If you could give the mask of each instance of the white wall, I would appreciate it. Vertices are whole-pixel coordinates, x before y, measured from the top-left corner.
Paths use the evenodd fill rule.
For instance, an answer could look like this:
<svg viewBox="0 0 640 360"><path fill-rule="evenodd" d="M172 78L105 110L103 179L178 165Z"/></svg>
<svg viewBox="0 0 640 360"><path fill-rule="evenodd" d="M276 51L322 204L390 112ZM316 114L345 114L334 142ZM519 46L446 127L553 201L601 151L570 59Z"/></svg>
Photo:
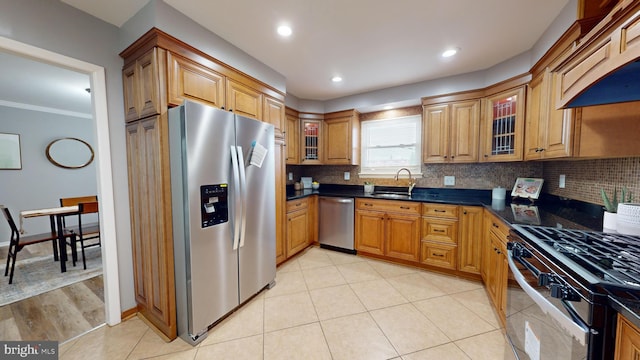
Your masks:
<svg viewBox="0 0 640 360"><path fill-rule="evenodd" d="M93 195L97 194L97 186L95 160L88 166L81 169L67 169L55 166L46 158L45 149L50 142L59 138L72 137L84 140L95 149L95 141L92 120L48 113L0 106L0 132L20 134L22 165L22 170L0 170L0 183L3 189L0 203L9 208L15 221L18 222L20 210L36 209L59 206L59 198L66 197ZM48 217L25 219L24 230L31 234L46 232L50 229ZM8 225L3 219L0 223L0 243L6 242L11 232Z"/></svg>

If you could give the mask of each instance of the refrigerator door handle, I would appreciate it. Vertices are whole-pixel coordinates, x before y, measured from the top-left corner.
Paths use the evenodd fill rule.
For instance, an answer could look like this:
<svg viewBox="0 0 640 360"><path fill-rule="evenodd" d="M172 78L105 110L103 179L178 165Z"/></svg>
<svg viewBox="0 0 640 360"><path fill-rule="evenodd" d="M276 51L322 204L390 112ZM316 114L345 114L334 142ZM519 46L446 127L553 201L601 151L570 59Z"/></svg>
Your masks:
<svg viewBox="0 0 640 360"><path fill-rule="evenodd" d="M241 194L242 207L241 216L240 241L239 247L244 247L246 229L247 195L245 167L244 156L243 151L241 146L237 146L238 162L240 164L239 169L240 178Z"/></svg>
<svg viewBox="0 0 640 360"><path fill-rule="evenodd" d="M234 186L234 198L236 210L234 211L234 215L233 222L234 220L233 243L233 250L237 250L240 236L240 222L238 216L241 206L241 197L240 181L238 157L235 146L230 146L233 173L232 175Z"/></svg>

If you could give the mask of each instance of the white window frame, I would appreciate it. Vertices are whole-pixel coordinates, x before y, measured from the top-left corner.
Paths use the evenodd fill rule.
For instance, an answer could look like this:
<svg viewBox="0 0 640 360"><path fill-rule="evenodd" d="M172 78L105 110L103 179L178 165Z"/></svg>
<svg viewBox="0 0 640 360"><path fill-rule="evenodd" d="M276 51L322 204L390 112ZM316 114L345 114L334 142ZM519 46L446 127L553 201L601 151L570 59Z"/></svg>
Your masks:
<svg viewBox="0 0 640 360"><path fill-rule="evenodd" d="M422 176L422 115L412 115L408 116L379 120L362 121L361 126L361 166L359 176L365 178L393 178L399 169L406 168L410 170L414 178ZM369 139L369 133L370 129L383 127L398 124L398 122L402 122L416 126L416 143L398 144L397 146L416 146L416 163L410 165L402 164L380 167L373 167L368 164L367 150L370 148Z"/></svg>

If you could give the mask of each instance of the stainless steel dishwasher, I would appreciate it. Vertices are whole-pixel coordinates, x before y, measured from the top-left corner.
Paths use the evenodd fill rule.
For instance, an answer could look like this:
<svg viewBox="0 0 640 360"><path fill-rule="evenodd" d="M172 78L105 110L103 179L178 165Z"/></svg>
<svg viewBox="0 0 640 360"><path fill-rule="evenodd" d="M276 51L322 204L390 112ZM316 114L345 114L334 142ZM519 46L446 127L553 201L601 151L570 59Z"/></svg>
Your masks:
<svg viewBox="0 0 640 360"><path fill-rule="evenodd" d="M333 197L321 196L319 200L319 242L321 247L344 252L355 254L354 243L354 198Z"/></svg>

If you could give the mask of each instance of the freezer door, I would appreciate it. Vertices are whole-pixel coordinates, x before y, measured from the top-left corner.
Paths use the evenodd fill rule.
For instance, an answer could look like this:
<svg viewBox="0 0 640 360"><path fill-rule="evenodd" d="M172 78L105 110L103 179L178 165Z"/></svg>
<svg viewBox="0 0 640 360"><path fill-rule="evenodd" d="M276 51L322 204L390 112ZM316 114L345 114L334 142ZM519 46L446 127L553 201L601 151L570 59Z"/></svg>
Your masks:
<svg viewBox="0 0 640 360"><path fill-rule="evenodd" d="M238 306L238 261L237 252L233 248L233 226L237 223L234 214L236 212L233 180L231 176L231 148L234 144L234 115L228 112L190 102L185 102L183 122L183 158L184 166L182 179L184 195L184 220L185 224L184 239L186 246L186 279L189 310L189 333L197 334ZM228 221L224 221L224 216L213 219L204 216L212 211L224 211L221 207L216 209L214 205L219 204L224 199L228 205Z"/></svg>
<svg viewBox="0 0 640 360"><path fill-rule="evenodd" d="M243 207L241 213L243 223L239 247L240 303L244 302L274 280L276 267L275 260L275 181L274 158L274 129L272 125L236 115L236 144L242 165L240 170L241 190L243 198Z"/></svg>

